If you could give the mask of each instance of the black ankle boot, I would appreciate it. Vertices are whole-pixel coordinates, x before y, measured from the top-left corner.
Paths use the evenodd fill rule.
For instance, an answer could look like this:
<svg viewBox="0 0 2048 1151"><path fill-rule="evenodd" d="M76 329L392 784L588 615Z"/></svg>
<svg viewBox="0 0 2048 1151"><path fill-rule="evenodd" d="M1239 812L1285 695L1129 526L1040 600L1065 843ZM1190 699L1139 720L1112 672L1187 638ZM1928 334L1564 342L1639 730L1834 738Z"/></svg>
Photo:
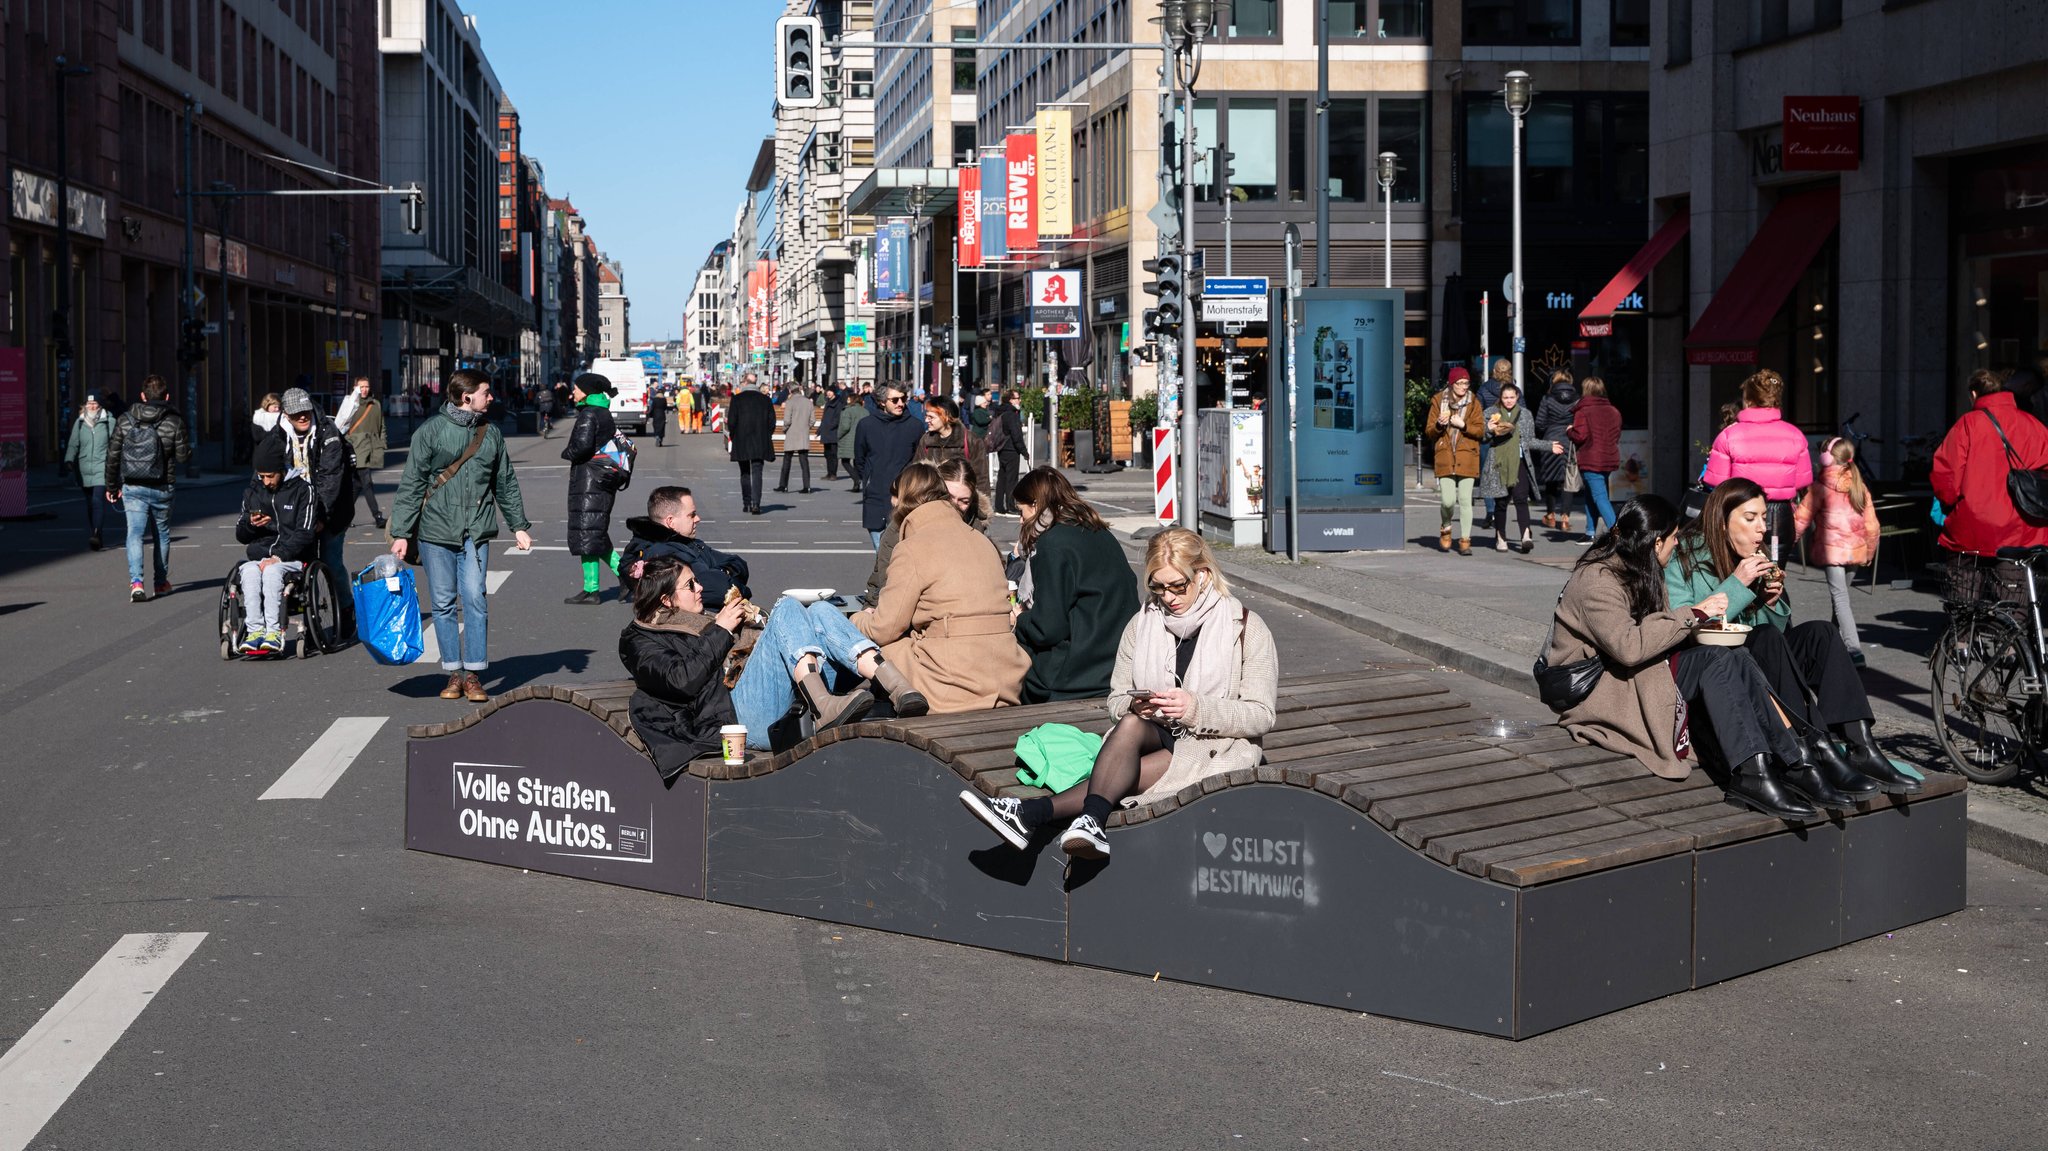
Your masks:
<svg viewBox="0 0 2048 1151"><path fill-rule="evenodd" d="M1868 800L1882 791L1877 781L1864 774L1844 757L1832 738L1826 735L1815 735L1804 741L1829 785L1842 794L1856 800Z"/></svg>
<svg viewBox="0 0 2048 1151"><path fill-rule="evenodd" d="M1835 727L1837 734L1850 749L1845 759L1856 772L1873 780L1885 793L1906 795L1918 793L1924 788L1922 782L1899 770L1877 745L1869 721L1857 721Z"/></svg>
<svg viewBox="0 0 2048 1151"><path fill-rule="evenodd" d="M1769 755L1760 754L1737 765L1726 789L1727 797L1764 814L1789 821L1801 821L1818 815L1816 809L1785 788L1772 768Z"/></svg>
<svg viewBox="0 0 2048 1151"><path fill-rule="evenodd" d="M1799 762L1786 765L1779 774L1786 787L1818 807L1842 811L1853 810L1860 797L1840 791L1830 780L1828 771L1814 748L1802 742ZM1840 759L1837 753L1833 758Z"/></svg>

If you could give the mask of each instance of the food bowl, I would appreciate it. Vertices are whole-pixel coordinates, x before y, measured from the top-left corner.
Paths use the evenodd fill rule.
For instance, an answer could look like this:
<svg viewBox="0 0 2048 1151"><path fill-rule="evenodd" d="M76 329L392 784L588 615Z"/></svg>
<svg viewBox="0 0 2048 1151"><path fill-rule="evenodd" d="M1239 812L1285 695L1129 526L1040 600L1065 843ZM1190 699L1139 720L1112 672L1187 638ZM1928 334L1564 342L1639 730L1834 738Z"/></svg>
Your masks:
<svg viewBox="0 0 2048 1151"><path fill-rule="evenodd" d="M1730 623L1710 623L1695 630L1694 637L1698 642L1712 646L1733 647L1741 647L1746 643L1747 637L1752 629L1750 625Z"/></svg>
<svg viewBox="0 0 2048 1151"><path fill-rule="evenodd" d="M834 588L799 588L785 589L781 594L786 597L796 600L800 604L807 606L818 601L828 599L836 593Z"/></svg>

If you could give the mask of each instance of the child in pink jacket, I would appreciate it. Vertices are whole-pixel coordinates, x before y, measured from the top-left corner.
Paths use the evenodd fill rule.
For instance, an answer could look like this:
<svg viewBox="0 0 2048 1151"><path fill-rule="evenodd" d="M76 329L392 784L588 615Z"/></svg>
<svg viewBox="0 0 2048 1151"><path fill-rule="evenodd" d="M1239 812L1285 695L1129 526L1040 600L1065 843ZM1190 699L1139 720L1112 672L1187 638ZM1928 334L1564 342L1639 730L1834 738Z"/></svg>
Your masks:
<svg viewBox="0 0 2048 1151"><path fill-rule="evenodd" d="M1872 562L1881 529L1872 499L1855 464L1855 445L1842 437L1832 437L1823 446L1821 471L1795 508L1795 534L1804 535L1812 524L1814 531L1807 539L1810 561L1826 573L1838 631L1852 658L1860 666L1864 661L1849 595L1849 571Z"/></svg>

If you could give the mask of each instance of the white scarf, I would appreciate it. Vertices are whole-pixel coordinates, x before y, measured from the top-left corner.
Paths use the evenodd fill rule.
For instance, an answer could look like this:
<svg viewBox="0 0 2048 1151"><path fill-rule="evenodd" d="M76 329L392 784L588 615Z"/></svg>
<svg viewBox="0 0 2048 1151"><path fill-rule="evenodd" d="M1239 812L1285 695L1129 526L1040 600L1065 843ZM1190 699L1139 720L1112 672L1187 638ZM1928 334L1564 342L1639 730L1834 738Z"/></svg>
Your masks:
<svg viewBox="0 0 2048 1151"><path fill-rule="evenodd" d="M1171 615L1154 599L1141 609L1134 651L1133 687L1158 691L1178 687L1197 697L1227 698L1231 689L1243 609L1235 598L1219 594L1211 585L1180 616ZM1196 645L1184 680L1176 677L1178 643L1192 636Z"/></svg>
<svg viewBox="0 0 2048 1151"><path fill-rule="evenodd" d="M345 432L352 430L351 421L356 412L359 405L359 398L356 391L352 389L345 396L335 417L336 426Z"/></svg>
<svg viewBox="0 0 2048 1151"><path fill-rule="evenodd" d="M280 423L285 435L291 467L286 478L299 475L311 481L312 475L309 459L310 447L318 428L317 419L303 437L297 433L295 427L287 420Z"/></svg>
<svg viewBox="0 0 2048 1151"><path fill-rule="evenodd" d="M1037 518L1032 547L1020 556L1023 561L1016 588L1016 603L1027 608L1034 602L1035 582L1032 571L1032 562L1035 556L1037 542L1054 523L1050 507L1040 512Z"/></svg>

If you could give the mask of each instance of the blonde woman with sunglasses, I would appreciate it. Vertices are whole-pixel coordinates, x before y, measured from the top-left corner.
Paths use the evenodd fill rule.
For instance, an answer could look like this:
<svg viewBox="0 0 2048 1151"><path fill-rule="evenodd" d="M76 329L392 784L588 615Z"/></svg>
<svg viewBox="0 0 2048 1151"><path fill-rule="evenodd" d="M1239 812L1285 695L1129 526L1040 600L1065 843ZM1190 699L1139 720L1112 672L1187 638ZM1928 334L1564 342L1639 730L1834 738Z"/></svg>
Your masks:
<svg viewBox="0 0 2048 1151"><path fill-rule="evenodd" d="M1102 860L1111 854L1103 825L1116 805L1135 806L1177 792L1212 775L1256 766L1262 759L1261 739L1273 728L1276 710L1278 656L1264 621L1234 598L1206 542L1189 530L1174 527L1152 538L1145 558L1146 603L1124 628L1112 672L1108 708L1114 724L1097 755L1089 780L1050 797L989 799L970 789L959 795L964 804L1015 848L1024 849L1036 828L1062 820L1071 821L1059 838L1062 850L1074 857Z"/></svg>

